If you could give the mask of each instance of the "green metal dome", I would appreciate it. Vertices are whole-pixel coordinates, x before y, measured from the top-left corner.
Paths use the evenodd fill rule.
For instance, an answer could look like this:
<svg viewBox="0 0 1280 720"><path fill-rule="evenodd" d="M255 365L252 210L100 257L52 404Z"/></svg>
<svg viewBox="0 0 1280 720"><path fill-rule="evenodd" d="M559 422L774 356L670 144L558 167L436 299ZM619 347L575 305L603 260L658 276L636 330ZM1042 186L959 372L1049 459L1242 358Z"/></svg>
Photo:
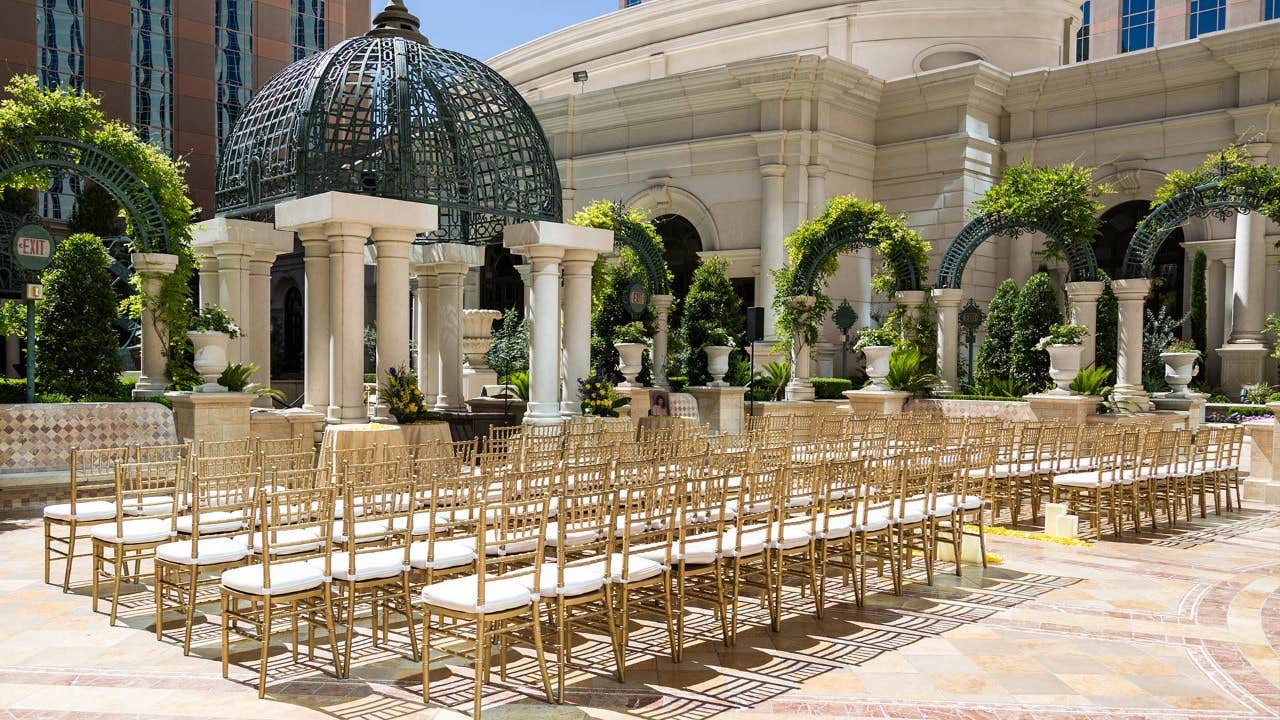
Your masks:
<svg viewBox="0 0 1280 720"><path fill-rule="evenodd" d="M399 0L391 0L367 33L289 65L261 87L243 111L225 142L217 168L216 211L221 217L269 217L276 203L333 190L434 204L440 209L440 229L424 240L485 243L499 237L505 224L530 220L562 220L560 178L547 140L531 109L513 86L485 64L468 56L432 46L418 30L418 21Z"/></svg>

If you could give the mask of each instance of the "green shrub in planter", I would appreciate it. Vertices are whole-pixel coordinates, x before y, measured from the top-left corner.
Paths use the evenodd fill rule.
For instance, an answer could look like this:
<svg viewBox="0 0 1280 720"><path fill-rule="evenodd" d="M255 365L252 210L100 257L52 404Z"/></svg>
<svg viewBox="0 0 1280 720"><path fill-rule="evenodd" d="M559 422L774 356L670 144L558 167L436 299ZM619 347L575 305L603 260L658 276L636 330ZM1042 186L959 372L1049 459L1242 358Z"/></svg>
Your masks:
<svg viewBox="0 0 1280 720"><path fill-rule="evenodd" d="M1058 294L1049 275L1040 271L1030 278L1019 294L1017 306L1013 316L1013 336L1010 350L1013 377L1034 387L1044 387L1050 382L1048 353L1037 347L1041 338L1048 336L1053 326L1062 323L1062 315L1058 302Z"/></svg>
<svg viewBox="0 0 1280 720"><path fill-rule="evenodd" d="M684 392L688 386L688 377L682 376L668 376L668 381L671 386L673 392Z"/></svg>
<svg viewBox="0 0 1280 720"><path fill-rule="evenodd" d="M974 376L974 385L981 387L998 378L1008 378L1012 372L1012 364L1010 351L1013 335L1013 315L1017 305L1019 290L1017 283L1012 280L1006 280L998 287L989 307L985 323L986 335L980 347L975 364Z"/></svg>
<svg viewBox="0 0 1280 720"><path fill-rule="evenodd" d="M49 392L75 397L107 393L114 389L120 368L119 344L116 332L117 302L109 269L111 261L100 239L90 234L77 234L69 237L56 248L50 268L42 275L45 298L37 307L36 321L37 341L37 368L42 388Z"/></svg>
<svg viewBox="0 0 1280 720"><path fill-rule="evenodd" d="M853 384L851 380L840 378L820 378L816 377L811 379L815 392L816 399L843 399L843 392L853 389Z"/></svg>

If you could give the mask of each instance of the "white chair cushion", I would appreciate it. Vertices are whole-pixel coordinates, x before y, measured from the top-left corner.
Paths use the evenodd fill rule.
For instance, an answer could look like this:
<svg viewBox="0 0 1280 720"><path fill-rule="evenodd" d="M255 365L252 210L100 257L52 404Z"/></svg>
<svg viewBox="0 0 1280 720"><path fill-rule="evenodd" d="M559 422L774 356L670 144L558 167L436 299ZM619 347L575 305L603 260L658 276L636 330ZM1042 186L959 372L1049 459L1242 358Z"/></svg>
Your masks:
<svg viewBox="0 0 1280 720"><path fill-rule="evenodd" d="M855 522L854 511L850 510L846 510L830 515L824 520L820 515L817 525L817 539L832 540L844 539L852 533Z"/></svg>
<svg viewBox="0 0 1280 720"><path fill-rule="evenodd" d="M123 521L123 532L118 537L116 523L107 523L95 526L91 534L94 539L110 543L141 544L168 540L171 536L171 524L168 519L150 518Z"/></svg>
<svg viewBox="0 0 1280 720"><path fill-rule="evenodd" d="M414 512L410 518L410 534L414 536L424 536L429 534L432 521L432 513L428 511ZM393 518L390 526L397 530L402 530L405 526L405 522L404 518ZM443 526L449 522L447 519L438 523ZM440 513L441 517L446 514Z"/></svg>
<svg viewBox="0 0 1280 720"><path fill-rule="evenodd" d="M571 527L565 530L565 547L575 547L600 540L600 534L595 527L577 528ZM558 522L553 521L546 524L545 542L548 546L557 547L560 541L560 530Z"/></svg>
<svg viewBox="0 0 1280 720"><path fill-rule="evenodd" d="M719 557L717 550L717 540L713 537L704 537L695 539L686 539L683 553L673 551L672 560L676 562L683 561L685 565L706 565L714 563ZM658 563L664 562L666 553L660 550L641 552L639 556Z"/></svg>
<svg viewBox="0 0 1280 720"><path fill-rule="evenodd" d="M382 521L359 521L354 524L354 539L355 543L379 541L384 539L388 529L387 523ZM346 526L343 520L336 520L333 525L332 541L340 543L348 541Z"/></svg>
<svg viewBox="0 0 1280 720"><path fill-rule="evenodd" d="M473 575L441 581L425 587L420 596L427 605L465 613L486 614L516 609L530 605L537 598L525 584L513 579L487 579L484 584L485 592L485 604L478 605L478 592L479 578Z"/></svg>
<svg viewBox="0 0 1280 720"><path fill-rule="evenodd" d="M706 508L696 508L689 511L685 514L685 522L688 524L701 524L715 522L719 521L723 513L723 519L727 522L731 522L736 519L736 509L731 504L726 506L722 514L720 507Z"/></svg>
<svg viewBox="0 0 1280 720"><path fill-rule="evenodd" d="M307 562L290 562L269 565L271 588L264 587L264 569L262 565L249 565L224 571L221 576L222 587L248 594L277 596L301 592L319 587L326 581L322 570Z"/></svg>
<svg viewBox="0 0 1280 720"><path fill-rule="evenodd" d="M937 506L935 515L948 515L955 511L957 498L951 495L937 497ZM965 495L958 498L960 509L964 511L972 511L980 509L984 506L984 499L978 496Z"/></svg>
<svg viewBox="0 0 1280 720"><path fill-rule="evenodd" d="M434 551L429 562L428 557L429 544L425 541L414 542L410 546L410 563L412 568L437 570L461 567L472 563L477 559L474 540L447 540L434 542Z"/></svg>
<svg viewBox="0 0 1280 720"><path fill-rule="evenodd" d="M288 555L314 551L320 547L320 529L315 527L280 530L274 533L274 541L272 551L272 555ZM264 544L262 531L257 531L253 535L252 554L261 554ZM274 545L281 543L287 543L300 542L313 539L317 542L281 548ZM272 538L270 532L267 537Z"/></svg>
<svg viewBox="0 0 1280 720"><path fill-rule="evenodd" d="M561 595L572 597L590 593L600 589L605 584L604 563L581 564L565 566L563 586L559 584L558 569L556 563L544 563L541 568L539 580L541 597L554 597ZM502 578L516 581L531 592L533 588L533 572L526 571L520 574L510 574Z"/></svg>
<svg viewBox="0 0 1280 720"><path fill-rule="evenodd" d="M535 550L538 543L537 539L529 537L503 543L499 542L497 530L487 530L486 535L486 554L492 556L523 553Z"/></svg>
<svg viewBox="0 0 1280 720"><path fill-rule="evenodd" d="M330 560L331 575L334 580L345 581L353 580L359 582L369 580L395 577L404 570L404 552L402 548L394 548L380 551L357 553L355 557L355 573L351 573L349 563L350 556L346 553L340 552L332 553ZM306 561L323 572L325 562L321 557Z"/></svg>
<svg viewBox="0 0 1280 720"><path fill-rule="evenodd" d="M810 531L810 523L808 519L779 523L772 523L772 534L768 542L771 549L791 549L803 546L809 543L812 538Z"/></svg>
<svg viewBox="0 0 1280 720"><path fill-rule="evenodd" d="M138 498L127 498L123 504L123 511L125 515L136 516L168 515L173 513L173 497L168 495L151 495ZM185 503L179 503L178 510L183 511L188 507Z"/></svg>
<svg viewBox="0 0 1280 720"><path fill-rule="evenodd" d="M1109 480L1100 480L1097 472L1075 472L1055 476L1052 483L1057 486L1062 486L1084 488L1106 488L1111 487L1113 483Z"/></svg>
<svg viewBox="0 0 1280 720"><path fill-rule="evenodd" d="M632 535L640 534L652 529L659 529L668 523L663 519L651 523L646 520L632 520L630 523L630 531ZM615 537L620 538L625 538L628 524L628 518L622 517L617 517L615 525Z"/></svg>
<svg viewBox="0 0 1280 720"><path fill-rule="evenodd" d="M221 511L202 512L200 518L201 533L214 534L218 533L235 532L246 528L246 523L241 514ZM185 534L191 534L193 525L193 515L183 515L176 519L177 532Z"/></svg>
<svg viewBox="0 0 1280 720"><path fill-rule="evenodd" d="M156 559L175 564L203 566L235 562L245 559L249 554L247 546L242 539L222 537L201 539L198 544L198 557L192 558L192 542L188 540L172 542L156 548Z"/></svg>
<svg viewBox="0 0 1280 720"><path fill-rule="evenodd" d="M726 529L722 544L722 552L725 557L745 557L758 554L764 550L766 539L766 530L762 527L750 529L743 533L740 544L738 541L737 528Z"/></svg>
<svg viewBox="0 0 1280 720"><path fill-rule="evenodd" d="M71 513L71 505L68 503L46 506L43 511L43 517L51 519L67 521L73 520L80 521L91 521L115 518L115 503L104 501L80 501L76 503L75 513Z"/></svg>
<svg viewBox="0 0 1280 720"><path fill-rule="evenodd" d="M645 557L645 553L632 554L627 562L626 572L624 577L624 559L622 553L613 553L610 557L610 565L611 583L633 583L642 581L659 575L666 570L667 566L653 559ZM598 569L603 570L604 562L598 562Z"/></svg>

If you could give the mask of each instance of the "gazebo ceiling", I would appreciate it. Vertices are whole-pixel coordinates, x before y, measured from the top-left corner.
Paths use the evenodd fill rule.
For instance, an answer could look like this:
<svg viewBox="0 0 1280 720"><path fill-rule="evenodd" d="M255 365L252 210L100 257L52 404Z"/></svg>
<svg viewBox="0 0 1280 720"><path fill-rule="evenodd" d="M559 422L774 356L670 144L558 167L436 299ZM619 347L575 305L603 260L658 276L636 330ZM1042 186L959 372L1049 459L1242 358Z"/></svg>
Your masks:
<svg viewBox="0 0 1280 720"><path fill-rule="evenodd" d="M425 240L485 243L497 238L506 224L529 220L562 220L561 182L548 142L534 114L515 88L488 66L468 56L432 46L419 31L419 22L399 0L391 0L366 33L289 65L263 85L246 106L224 144L217 170L216 211L222 217L268 216L280 201L331 191L365 194L438 205L441 228Z"/></svg>

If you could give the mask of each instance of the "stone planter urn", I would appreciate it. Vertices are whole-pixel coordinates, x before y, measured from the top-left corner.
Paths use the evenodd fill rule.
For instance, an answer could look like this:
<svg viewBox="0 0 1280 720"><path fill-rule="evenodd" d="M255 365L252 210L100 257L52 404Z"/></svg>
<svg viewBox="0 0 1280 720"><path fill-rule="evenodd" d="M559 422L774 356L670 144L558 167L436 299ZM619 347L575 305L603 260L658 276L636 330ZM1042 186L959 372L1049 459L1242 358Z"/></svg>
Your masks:
<svg viewBox="0 0 1280 720"><path fill-rule="evenodd" d="M1197 373L1196 361L1200 356L1200 352L1164 352L1159 355L1165 366L1165 380L1170 386L1172 395L1184 396L1187 394L1188 386Z"/></svg>
<svg viewBox="0 0 1280 720"><path fill-rule="evenodd" d="M1080 371L1083 352L1083 345L1077 344L1050 344L1046 349L1050 359L1050 376L1057 387L1048 394L1067 395L1073 394L1069 387Z"/></svg>
<svg viewBox="0 0 1280 720"><path fill-rule="evenodd" d="M866 372L872 384L863 389L875 391L886 391L890 389L883 382L889 373L891 356L895 347L891 345L887 346L866 346L861 349L866 359Z"/></svg>
<svg viewBox="0 0 1280 720"><path fill-rule="evenodd" d="M218 385L217 380L224 369L228 366L227 351L229 337L226 333L215 331L187 332L195 350L193 364L196 371L205 380L204 384L195 389L199 392L225 392L226 388Z"/></svg>
<svg viewBox="0 0 1280 720"><path fill-rule="evenodd" d="M482 356L492 344L493 323L501 317L501 312L493 310L475 309L465 309L462 314L464 342L474 340L480 341L475 343L470 343L476 350L466 351L469 356L478 354ZM473 358L472 365L476 367L476 362Z"/></svg>
<svg viewBox="0 0 1280 720"><path fill-rule="evenodd" d="M624 387L636 387L636 378L642 370L643 352L647 346L643 343L614 343L620 357L619 370L625 378Z"/></svg>
<svg viewBox="0 0 1280 720"><path fill-rule="evenodd" d="M708 371L713 380L709 383L709 387L727 387L728 383L724 379L729 369L729 357L733 348L729 346L710 345L703 348L708 361Z"/></svg>

